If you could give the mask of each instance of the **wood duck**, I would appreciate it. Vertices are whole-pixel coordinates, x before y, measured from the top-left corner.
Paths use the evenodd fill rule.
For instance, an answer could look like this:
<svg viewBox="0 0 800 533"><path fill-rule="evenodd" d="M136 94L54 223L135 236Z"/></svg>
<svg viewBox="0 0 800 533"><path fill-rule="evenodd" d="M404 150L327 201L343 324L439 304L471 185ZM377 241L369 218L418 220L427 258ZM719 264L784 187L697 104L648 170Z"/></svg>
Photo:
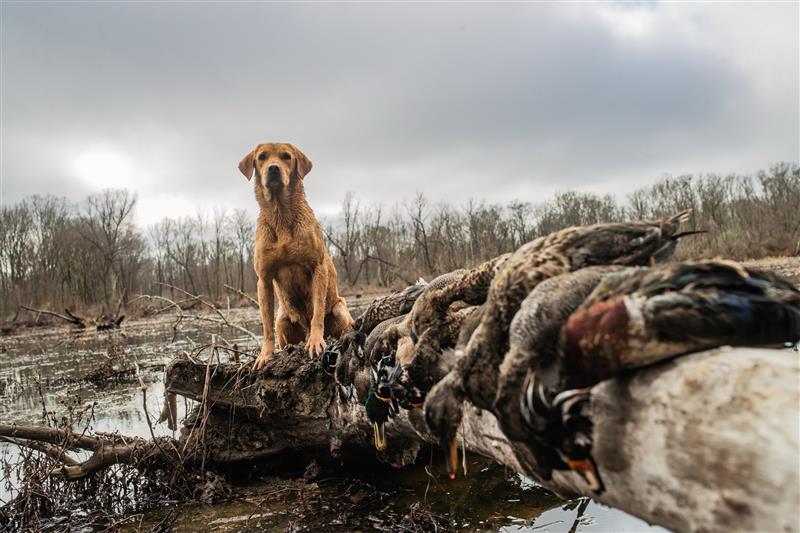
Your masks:
<svg viewBox="0 0 800 533"><path fill-rule="evenodd" d="M508 339L510 323L526 296L542 281L561 274L596 265L648 265L666 259L673 253L678 238L698 232L679 233L680 224L689 220L690 211L684 211L666 219L654 221L597 224L567 228L536 239L520 247L504 263L502 270L494 276L482 312L481 321L465 347L457 347L456 352L464 351L452 372L457 376L435 386L426 400L426 420L434 433L453 436L461 418L461 400L466 399L481 409L491 409L495 401L498 368L508 350ZM453 394L455 401L448 401L447 396ZM454 447L445 445L447 454ZM452 426L444 429L443 424Z"/></svg>
<svg viewBox="0 0 800 533"><path fill-rule="evenodd" d="M573 470L581 475L595 493L603 492L602 479L591 456L592 435L590 387L622 371L648 365L665 359L722 345L745 346L780 346L800 340L800 292L789 282L774 274L749 269L731 261L713 260L670 264L653 268L629 268L603 273L602 269L589 269L561 276L541 285L528 296L512 324L512 345L504 366L518 365L527 369L523 384L519 385L519 374L502 376L494 412L509 437L528 442L542 476L547 480L553 470Z"/></svg>

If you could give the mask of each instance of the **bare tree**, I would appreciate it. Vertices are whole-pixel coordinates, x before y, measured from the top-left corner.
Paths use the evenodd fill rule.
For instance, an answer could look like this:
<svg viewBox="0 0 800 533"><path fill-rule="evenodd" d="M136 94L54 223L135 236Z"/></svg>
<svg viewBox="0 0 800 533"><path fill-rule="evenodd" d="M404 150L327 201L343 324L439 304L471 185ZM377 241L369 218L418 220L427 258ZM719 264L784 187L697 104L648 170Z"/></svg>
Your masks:
<svg viewBox="0 0 800 533"><path fill-rule="evenodd" d="M339 216L323 224L328 246L343 284L394 285L474 264L515 248L537 237L568 226L618 220L654 218L692 207L694 227L708 232L684 241L678 251L678 258L725 256L737 259L800 254L800 165L780 163L753 175L667 176L618 200L609 195L567 191L535 204L518 200L502 205L473 200L462 206L430 203L423 193L389 206L363 204L351 192L345 196ZM252 267L255 226L253 218L244 208L180 219L165 219L149 228L145 237L131 222L137 196L127 191L108 190L91 196L76 208L63 198L32 196L13 205L0 206L0 315L18 312L20 305L36 308L103 305L111 312L128 297L143 292L160 295L170 285L196 294L204 290L211 301L223 298L225 284L245 293L255 291L255 276Z"/></svg>
<svg viewBox="0 0 800 533"><path fill-rule="evenodd" d="M85 203L80 217L82 224L78 226L81 236L96 249L102 266L101 279L105 303L108 308L112 308L112 301L118 290L124 295L124 288L118 287L119 273L115 268L124 245L126 233L132 231L131 217L136 201L136 195L126 190L109 190L96 194L90 195Z"/></svg>
<svg viewBox="0 0 800 533"><path fill-rule="evenodd" d="M237 256L238 275L237 286L240 291L246 291L245 263L252 262L253 249L255 236L255 225L253 220L245 209L235 209L229 219L229 223L231 227L236 248Z"/></svg>

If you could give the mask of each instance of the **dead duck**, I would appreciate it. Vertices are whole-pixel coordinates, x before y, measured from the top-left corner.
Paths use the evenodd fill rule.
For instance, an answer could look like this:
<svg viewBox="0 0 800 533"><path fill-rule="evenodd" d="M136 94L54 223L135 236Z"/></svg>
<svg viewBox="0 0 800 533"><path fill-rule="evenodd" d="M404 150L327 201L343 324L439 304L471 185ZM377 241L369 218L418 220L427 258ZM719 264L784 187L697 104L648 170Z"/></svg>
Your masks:
<svg viewBox="0 0 800 533"><path fill-rule="evenodd" d="M386 296L375 299L361 315L355 320L353 329L367 335L379 324L388 319L407 314L411 309L417 298L427 289L429 285L424 279L420 278L416 283Z"/></svg>
<svg viewBox="0 0 800 533"><path fill-rule="evenodd" d="M361 361L368 355L371 347L365 353L364 348L370 334L377 328L388 321L407 314L416 300L430 285L421 277L416 283L383 297L376 298L354 322L353 328L347 332L323 354L322 363L323 369L340 384L345 387L351 386L357 373L365 368Z"/></svg>
<svg viewBox="0 0 800 533"><path fill-rule="evenodd" d="M336 381L345 387L353 389L359 402L364 402L369 388L373 382L372 373L380 359L373 366L364 354L371 352L375 344L385 331L405 319L406 315L402 315L385 320L374 327L363 343L363 349L359 349L356 356L342 357L337 363L335 373Z"/></svg>
<svg viewBox="0 0 800 533"><path fill-rule="evenodd" d="M371 364L375 364L385 357L395 352L397 348L397 344L400 339L410 334L410 315L406 320L402 321L387 329L380 337L375 344L372 350L365 352L367 359ZM412 305L410 314L421 297L432 291L437 291L454 283L461 279L468 272L463 269L459 269L434 278L425 288L423 292Z"/></svg>
<svg viewBox="0 0 800 533"><path fill-rule="evenodd" d="M364 402L365 412L368 419L373 426L374 440L374 445L377 450L381 451L386 449L387 445L387 441L385 433L385 426L389 419L399 411L396 401L393 400L391 396L382 391L379 383L387 381L386 373L392 373L394 369L388 361L381 361L377 369L371 371L371 384L366 394L366 398Z"/></svg>
<svg viewBox="0 0 800 533"><path fill-rule="evenodd" d="M428 328L416 340L409 338L407 343L398 344L397 361L404 369L407 374L409 383L416 387L425 394L455 366L456 357L454 349L463 325L470 322L473 317L480 314L481 310L480 306L462 306L452 305L442 321L441 328Z"/></svg>
<svg viewBox="0 0 800 533"><path fill-rule="evenodd" d="M605 273L601 270L566 274L541 285L529 295L512 325L515 335L506 362L528 368L523 384L517 387L518 379L506 380L498 391L495 413L510 438L524 437L535 457L537 469L546 480L554 470L573 470L582 476L595 493L603 492L603 482L592 457L592 425L590 415L590 387L623 371L648 365L665 359L722 345L745 346L780 346L800 340L800 292L789 282L776 275L746 268L734 262L714 260L671 264L653 268L631 268ZM521 428L512 402L516 397L516 407L523 422Z"/></svg>
<svg viewBox="0 0 800 533"><path fill-rule="evenodd" d="M473 306L480 305L485 302L489 288L494 277L504 266L511 253L506 253L484 262L469 270L442 287L432 287L422 295L415 303L410 312L409 334L414 344L426 331L431 330L429 342L436 342L440 345L447 344L447 338L439 339L441 335L447 335L453 329L449 324L449 320L453 315L452 305L457 302Z"/></svg>
<svg viewBox="0 0 800 533"><path fill-rule="evenodd" d="M364 346L368 336L378 325L388 320L408 313L416 300L427 288L429 284L421 277L416 283L386 296L373 300L364 312L355 320L352 328L347 332L328 350L323 354L322 361L323 368L330 376L332 368L334 376L341 384L347 386L352 384L352 377L347 378L347 372L352 358L364 359ZM335 368L339 368L339 377L335 376L336 372Z"/></svg>
<svg viewBox="0 0 800 533"><path fill-rule="evenodd" d="M562 326L570 316L586 299L607 274L627 267L601 266L582 269L546 280L537 286L524 300L511 323L509 330L509 349L499 368L496 397L492 408L501 424L504 433L510 440L526 440L527 429L519 409L519 395L533 359L551 360L556 358Z"/></svg>
<svg viewBox="0 0 800 533"><path fill-rule="evenodd" d="M407 392L417 400L421 397L452 368L454 361L452 350L445 352L456 345L463 323L478 312L478 305L484 302L492 279L512 254L506 253L484 262L469 270L453 275L443 283L431 285L428 290L417 299L407 320L387 334L383 345L378 345L382 350L372 356L373 359L395 353L398 364L403 367L404 372L400 381L413 392Z"/></svg>
<svg viewBox="0 0 800 533"><path fill-rule="evenodd" d="M455 302L449 309L441 329L427 329L420 338L413 342L411 336L402 336L397 342L397 349L389 352L382 358L395 365L396 371L386 377L387 381L379 385L392 397L405 409L421 408L428 390L453 368L455 359L452 348L459 334L462 324L479 311L479 306L469 306L461 302Z"/></svg>
<svg viewBox="0 0 800 533"><path fill-rule="evenodd" d="M647 265L666 259L672 254L679 238L696 232L679 233L680 224L688 220L690 211L684 211L666 219L655 221L599 224L567 228L536 239L522 246L505 261L502 270L493 277L482 313L481 321L463 350L452 372L455 376L434 386L426 399L425 415L429 428L441 439L454 439L461 419L461 403L465 398L481 409L491 409L495 399L498 368L508 349L508 335L510 323L526 296L542 281L561 274L596 265ZM440 440L447 453L455 448ZM455 396L455 402L448 399L449 395Z"/></svg>

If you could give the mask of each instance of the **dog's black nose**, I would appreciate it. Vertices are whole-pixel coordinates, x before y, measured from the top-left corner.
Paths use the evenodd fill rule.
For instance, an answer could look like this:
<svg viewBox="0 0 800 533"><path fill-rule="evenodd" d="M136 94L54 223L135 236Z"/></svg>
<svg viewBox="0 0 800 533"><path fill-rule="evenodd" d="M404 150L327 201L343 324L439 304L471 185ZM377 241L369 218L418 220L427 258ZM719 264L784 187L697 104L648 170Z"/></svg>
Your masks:
<svg viewBox="0 0 800 533"><path fill-rule="evenodd" d="M279 175L280 173L280 167L277 165L270 165L268 168L268 174L272 176Z"/></svg>

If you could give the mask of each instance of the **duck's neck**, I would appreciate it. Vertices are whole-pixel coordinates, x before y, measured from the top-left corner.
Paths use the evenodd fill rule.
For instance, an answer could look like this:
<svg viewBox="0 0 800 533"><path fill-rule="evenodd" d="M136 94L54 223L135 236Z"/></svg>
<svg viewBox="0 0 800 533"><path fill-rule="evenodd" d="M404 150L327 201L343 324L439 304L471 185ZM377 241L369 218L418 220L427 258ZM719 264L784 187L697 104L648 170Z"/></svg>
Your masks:
<svg viewBox="0 0 800 533"><path fill-rule="evenodd" d="M293 234L296 227L304 225L314 220L313 212L306 201L302 182L298 180L293 182L288 186L275 191L265 188L256 182L255 193L260 209L259 218L261 223L272 231L275 235L288 233Z"/></svg>

